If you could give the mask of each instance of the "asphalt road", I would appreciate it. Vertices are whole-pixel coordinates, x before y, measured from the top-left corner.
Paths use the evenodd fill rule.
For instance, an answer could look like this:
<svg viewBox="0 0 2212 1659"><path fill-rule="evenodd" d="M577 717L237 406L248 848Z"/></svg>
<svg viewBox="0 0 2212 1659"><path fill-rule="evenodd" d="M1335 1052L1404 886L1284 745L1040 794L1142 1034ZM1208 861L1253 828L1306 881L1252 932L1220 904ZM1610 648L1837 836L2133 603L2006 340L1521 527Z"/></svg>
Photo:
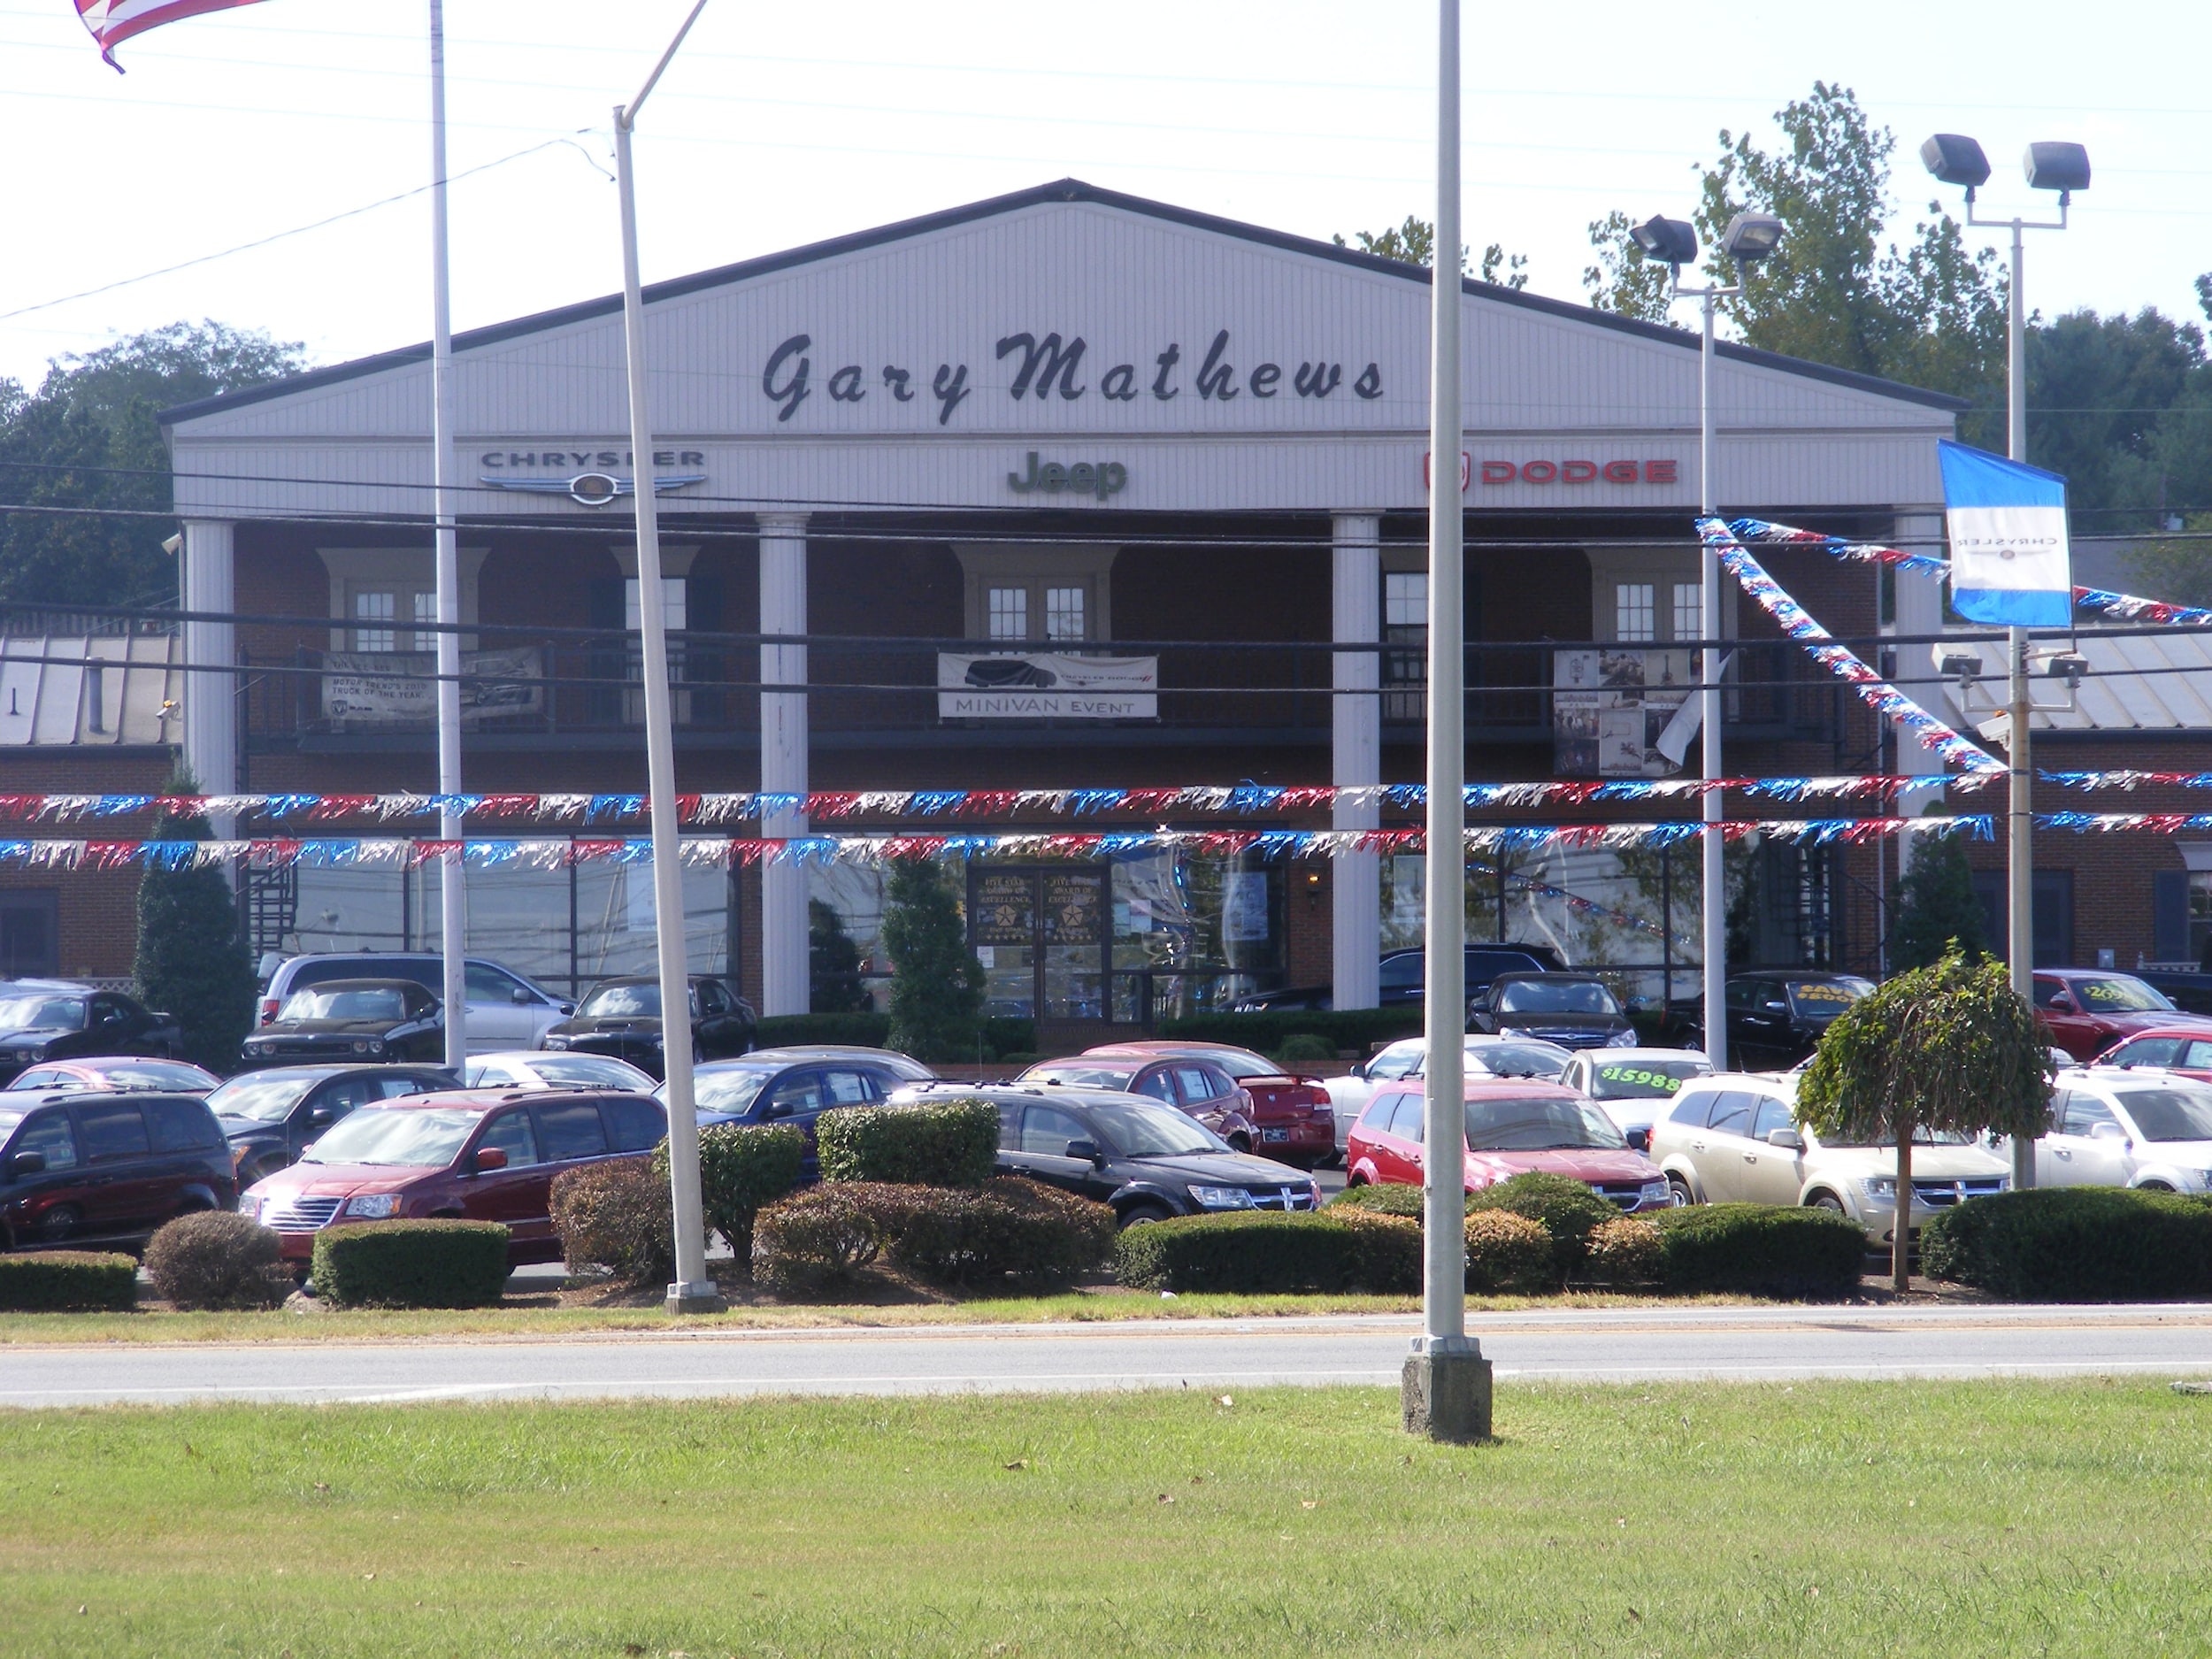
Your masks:
<svg viewBox="0 0 2212 1659"><path fill-rule="evenodd" d="M1216 1391L1271 1385L1394 1384L1417 1321L1397 1317L1172 1321L820 1332L695 1332L532 1340L0 1348L0 1407L172 1403L225 1400L333 1402L1092 1390L1184 1386ZM2135 1374L2176 1378L2212 1373L2212 1305L2114 1308L1624 1310L1474 1316L1469 1322L1500 1379L1608 1382Z"/></svg>

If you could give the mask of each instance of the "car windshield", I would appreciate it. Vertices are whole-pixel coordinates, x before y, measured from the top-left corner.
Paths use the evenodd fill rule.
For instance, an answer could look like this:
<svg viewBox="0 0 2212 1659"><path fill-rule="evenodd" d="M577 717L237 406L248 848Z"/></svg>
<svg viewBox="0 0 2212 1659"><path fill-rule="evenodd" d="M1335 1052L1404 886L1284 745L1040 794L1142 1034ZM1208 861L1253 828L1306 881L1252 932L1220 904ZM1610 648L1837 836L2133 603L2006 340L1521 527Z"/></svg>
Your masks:
<svg viewBox="0 0 2212 1659"><path fill-rule="evenodd" d="M454 1109L402 1109L367 1107L355 1110L336 1124L304 1154L301 1162L316 1164L442 1167L451 1161L483 1115L479 1110Z"/></svg>
<svg viewBox="0 0 2212 1659"><path fill-rule="evenodd" d="M320 1075L280 1077L247 1075L225 1084L207 1096L207 1104L213 1113L262 1123L282 1122L303 1095L321 1079Z"/></svg>
<svg viewBox="0 0 2212 1659"><path fill-rule="evenodd" d="M1830 1018L1874 989L1872 983L1862 979L1814 981L1792 981L1787 984L1787 995L1796 1014L1816 1018Z"/></svg>
<svg viewBox="0 0 2212 1659"><path fill-rule="evenodd" d="M216 1079L196 1066L180 1063L147 1060L103 1064L96 1069L107 1089L119 1091L143 1090L201 1093L214 1087Z"/></svg>
<svg viewBox="0 0 2212 1659"><path fill-rule="evenodd" d="M1209 1048L1198 1053L1197 1056L1211 1061L1238 1080L1256 1077L1285 1075L1284 1066L1251 1051L1233 1048Z"/></svg>
<svg viewBox="0 0 2212 1659"><path fill-rule="evenodd" d="M2212 1141L2212 1090L2176 1088L2128 1089L2118 1097L2143 1138L2154 1142Z"/></svg>
<svg viewBox="0 0 2212 1659"><path fill-rule="evenodd" d="M82 1029L85 1019L85 1000L78 997L46 997L17 996L0 999L0 1030L52 1029Z"/></svg>
<svg viewBox="0 0 2212 1659"><path fill-rule="evenodd" d="M0 1142L4 1142L5 1139L27 1114L21 1111L0 1110Z"/></svg>
<svg viewBox="0 0 2212 1659"><path fill-rule="evenodd" d="M520 1067L546 1082L628 1089L639 1088L641 1073L619 1061L588 1055L549 1053L534 1056ZM649 1079L644 1086L650 1088Z"/></svg>
<svg viewBox="0 0 2212 1659"><path fill-rule="evenodd" d="M1468 1146L1475 1150L1529 1150L1579 1148L1625 1149L1627 1144L1620 1130L1598 1108L1569 1096L1540 1096L1528 1098L1468 1100L1465 1110Z"/></svg>
<svg viewBox="0 0 2212 1659"><path fill-rule="evenodd" d="M1139 1067L1127 1064L1117 1064L1073 1061L1033 1067L1023 1074L1021 1081L1055 1083L1070 1086L1125 1091Z"/></svg>
<svg viewBox="0 0 2212 1659"><path fill-rule="evenodd" d="M1559 981L1518 979L1503 981L1499 987L1496 1007L1499 1012L1528 1013L1563 1013L1618 1016L1619 1009L1609 991L1600 982L1574 980Z"/></svg>
<svg viewBox="0 0 2212 1659"><path fill-rule="evenodd" d="M1659 1098L1672 1097L1686 1080L1711 1072L1710 1063L1694 1056L1678 1058L1629 1059L1600 1062L1593 1068L1588 1093L1598 1100Z"/></svg>
<svg viewBox="0 0 2212 1659"><path fill-rule="evenodd" d="M1231 1150L1225 1142L1202 1124L1170 1108L1129 1102L1094 1104L1084 1109L1083 1119L1104 1148L1125 1156L1141 1159L1187 1156Z"/></svg>
<svg viewBox="0 0 2212 1659"><path fill-rule="evenodd" d="M1950 1131L1934 1131L1923 1128L1916 1130L1913 1139L1914 1146L1960 1147L1977 1144L1973 1137ZM1820 1135L1816 1141L1820 1147L1834 1148L1876 1149L1893 1148L1896 1143L1893 1137L1870 1141L1852 1141Z"/></svg>
<svg viewBox="0 0 2212 1659"><path fill-rule="evenodd" d="M2083 978L2071 980L2070 987L2082 1009L2093 1012L2170 1011L2175 1005L2153 987L2129 976L2107 978Z"/></svg>
<svg viewBox="0 0 2212 1659"><path fill-rule="evenodd" d="M1536 1042L1508 1042L1470 1045L1465 1052L1468 1067L1494 1076L1555 1079L1562 1074L1571 1056L1555 1045Z"/></svg>
<svg viewBox="0 0 2212 1659"><path fill-rule="evenodd" d="M781 1068L773 1066L741 1066L695 1072L695 1094L698 1110L737 1116L745 1112Z"/></svg>
<svg viewBox="0 0 2212 1659"><path fill-rule="evenodd" d="M284 1021L398 1021L405 1018L405 998L396 987L343 989L313 988L293 993L282 1005L278 1018Z"/></svg>
<svg viewBox="0 0 2212 1659"><path fill-rule="evenodd" d="M626 983L598 986L590 993L577 1012L580 1018L624 1017L658 1018L661 1012L660 988L654 983Z"/></svg>

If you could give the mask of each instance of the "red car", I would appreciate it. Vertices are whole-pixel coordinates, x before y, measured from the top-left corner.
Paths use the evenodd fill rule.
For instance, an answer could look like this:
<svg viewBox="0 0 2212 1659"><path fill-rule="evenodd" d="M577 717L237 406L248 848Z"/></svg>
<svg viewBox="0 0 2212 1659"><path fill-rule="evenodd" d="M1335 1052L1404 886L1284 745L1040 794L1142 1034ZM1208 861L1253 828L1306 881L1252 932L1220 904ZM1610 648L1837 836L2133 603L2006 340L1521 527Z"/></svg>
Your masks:
<svg viewBox="0 0 2212 1659"><path fill-rule="evenodd" d="M2032 995L2038 1014L2055 1043L2085 1064L2123 1041L2155 1032L2212 1037L2212 1018L2182 1013L2164 995L2134 976L2106 971L2055 969L2034 971Z"/></svg>
<svg viewBox="0 0 2212 1659"><path fill-rule="evenodd" d="M2098 1056L2094 1064L2100 1066L2139 1067L2169 1069L2204 1080L2212 1080L2212 1032L2200 1025L2149 1029L2122 1041Z"/></svg>
<svg viewBox="0 0 2212 1659"><path fill-rule="evenodd" d="M1466 1190L1471 1192L1522 1173L1542 1170L1582 1181L1625 1212L1668 1209L1674 1202L1665 1175L1644 1156L1630 1148L1622 1133L1601 1108L1582 1095L1558 1085L1532 1080L1481 1079L1465 1085L1467 1142L1463 1154ZM1349 1132L1347 1156L1349 1184L1418 1184L1424 1179L1423 1099L1419 1087L1393 1086L1379 1091Z"/></svg>
<svg viewBox="0 0 2212 1659"><path fill-rule="evenodd" d="M240 1198L239 1210L278 1232L286 1260L303 1265L311 1259L315 1233L329 1225L402 1217L451 1217L502 1222L511 1229L511 1262L556 1260L561 1250L549 1217L549 1187L556 1175L580 1165L649 1152L666 1134L665 1110L649 1096L626 1094L505 1090L434 1092L363 1105L339 1120L291 1165L257 1182Z"/></svg>
<svg viewBox="0 0 2212 1659"><path fill-rule="evenodd" d="M1335 1153L1334 1113L1327 1090L1317 1078L1288 1071L1280 1064L1250 1050L1226 1045L1191 1041L1147 1041L1102 1046L1085 1051L1084 1058L1105 1056L1171 1060L1186 1057L1205 1060L1224 1071L1251 1099L1250 1118L1259 1133L1255 1150L1278 1161L1310 1170L1328 1160Z"/></svg>
<svg viewBox="0 0 2212 1659"><path fill-rule="evenodd" d="M1118 1091L1148 1096L1174 1107L1202 1122L1239 1152L1255 1152L1262 1140L1251 1094L1215 1059L1186 1055L1159 1055L1135 1045L1124 1045L1032 1065L1017 1081Z"/></svg>

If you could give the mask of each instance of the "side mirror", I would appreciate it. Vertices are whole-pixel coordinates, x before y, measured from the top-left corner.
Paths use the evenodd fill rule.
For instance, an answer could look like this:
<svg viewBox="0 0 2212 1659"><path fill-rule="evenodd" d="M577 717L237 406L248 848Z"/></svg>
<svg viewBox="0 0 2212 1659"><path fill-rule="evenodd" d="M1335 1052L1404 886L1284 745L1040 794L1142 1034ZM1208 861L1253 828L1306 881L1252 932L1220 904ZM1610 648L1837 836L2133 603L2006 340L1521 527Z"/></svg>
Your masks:
<svg viewBox="0 0 2212 1659"><path fill-rule="evenodd" d="M1066 1144L1064 1156L1072 1158L1088 1159L1094 1166L1102 1167L1106 1161L1104 1154L1094 1141L1087 1139L1074 1139Z"/></svg>
<svg viewBox="0 0 2212 1659"><path fill-rule="evenodd" d="M564 1001L556 1004L558 1010L564 1017L572 1017L575 1012L576 1005L572 1002Z"/></svg>
<svg viewBox="0 0 2212 1659"><path fill-rule="evenodd" d="M518 986L511 992L511 1000L513 1004L519 1006L529 1006L534 1000L531 993L524 987Z"/></svg>
<svg viewBox="0 0 2212 1659"><path fill-rule="evenodd" d="M1624 1131L1624 1138L1632 1149L1640 1153L1648 1153L1650 1141L1650 1129L1644 1127L1637 1127Z"/></svg>
<svg viewBox="0 0 2212 1659"><path fill-rule="evenodd" d="M9 1171L12 1175L21 1176L42 1173L47 1166L44 1156L37 1152L24 1152L16 1155L9 1160Z"/></svg>
<svg viewBox="0 0 2212 1659"><path fill-rule="evenodd" d="M337 1115L333 1108L317 1108L310 1113L306 1125L311 1128L326 1127L335 1120Z"/></svg>
<svg viewBox="0 0 2212 1659"><path fill-rule="evenodd" d="M2108 1120L2097 1123L2091 1127L2090 1137L2093 1141L2128 1142L2129 1138L2124 1127L2116 1122Z"/></svg>
<svg viewBox="0 0 2212 1659"><path fill-rule="evenodd" d="M788 1102L772 1101L764 1105L761 1114L762 1119L772 1119L784 1118L792 1115L792 1108Z"/></svg>
<svg viewBox="0 0 2212 1659"><path fill-rule="evenodd" d="M1769 1132L1766 1139L1768 1143L1777 1148L1796 1151L1803 1151L1805 1144L1801 1134L1798 1130L1789 1127L1778 1127Z"/></svg>
<svg viewBox="0 0 2212 1659"><path fill-rule="evenodd" d="M1349 1067L1348 1075L1354 1079L1364 1079L1368 1074L1366 1063L1363 1062L1355 1063Z"/></svg>
<svg viewBox="0 0 2212 1659"><path fill-rule="evenodd" d="M498 1171L507 1167L508 1158L504 1150L495 1147L484 1147L477 1149L473 1159L475 1171L480 1173Z"/></svg>
<svg viewBox="0 0 2212 1659"><path fill-rule="evenodd" d="M1770 1012L1786 1013L1789 1008L1786 1001L1771 1000L1763 1004L1765 1010Z"/></svg>

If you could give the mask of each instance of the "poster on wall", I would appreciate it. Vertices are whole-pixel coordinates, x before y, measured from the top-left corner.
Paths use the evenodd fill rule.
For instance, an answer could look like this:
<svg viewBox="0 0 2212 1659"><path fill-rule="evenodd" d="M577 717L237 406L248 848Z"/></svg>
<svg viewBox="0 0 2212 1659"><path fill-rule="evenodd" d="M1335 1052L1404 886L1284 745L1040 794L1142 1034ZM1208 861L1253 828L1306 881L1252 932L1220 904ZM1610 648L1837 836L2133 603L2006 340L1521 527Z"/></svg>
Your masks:
<svg viewBox="0 0 2212 1659"><path fill-rule="evenodd" d="M1044 943L1064 946L1098 946L1105 942L1107 914L1105 872L1094 870L1064 871L1048 869L1042 874Z"/></svg>
<svg viewBox="0 0 2212 1659"><path fill-rule="evenodd" d="M968 917L971 943L979 946L1031 946L1036 941L1035 873L1027 870L1017 871L978 869L972 872Z"/></svg>
<svg viewBox="0 0 2212 1659"><path fill-rule="evenodd" d="M943 719L1004 718L1149 719L1157 718L1158 661L1157 657L1118 657L1045 652L978 654L941 653L938 659L939 715Z"/></svg>
<svg viewBox="0 0 2212 1659"><path fill-rule="evenodd" d="M1554 698L1555 771L1561 776L1666 777L1680 770L1657 746L1660 734L1692 690L1691 651L1616 647L1555 652Z"/></svg>
<svg viewBox="0 0 2212 1659"><path fill-rule="evenodd" d="M331 653L325 655L321 695L323 717L339 727L431 726L436 718L435 657L428 653ZM462 653L461 713L464 727L478 726L488 719L540 715L545 707L541 652L534 648Z"/></svg>
<svg viewBox="0 0 2212 1659"><path fill-rule="evenodd" d="M1267 874L1263 872L1232 872L1224 876L1221 923L1222 938L1225 944L1264 942L1271 937Z"/></svg>

